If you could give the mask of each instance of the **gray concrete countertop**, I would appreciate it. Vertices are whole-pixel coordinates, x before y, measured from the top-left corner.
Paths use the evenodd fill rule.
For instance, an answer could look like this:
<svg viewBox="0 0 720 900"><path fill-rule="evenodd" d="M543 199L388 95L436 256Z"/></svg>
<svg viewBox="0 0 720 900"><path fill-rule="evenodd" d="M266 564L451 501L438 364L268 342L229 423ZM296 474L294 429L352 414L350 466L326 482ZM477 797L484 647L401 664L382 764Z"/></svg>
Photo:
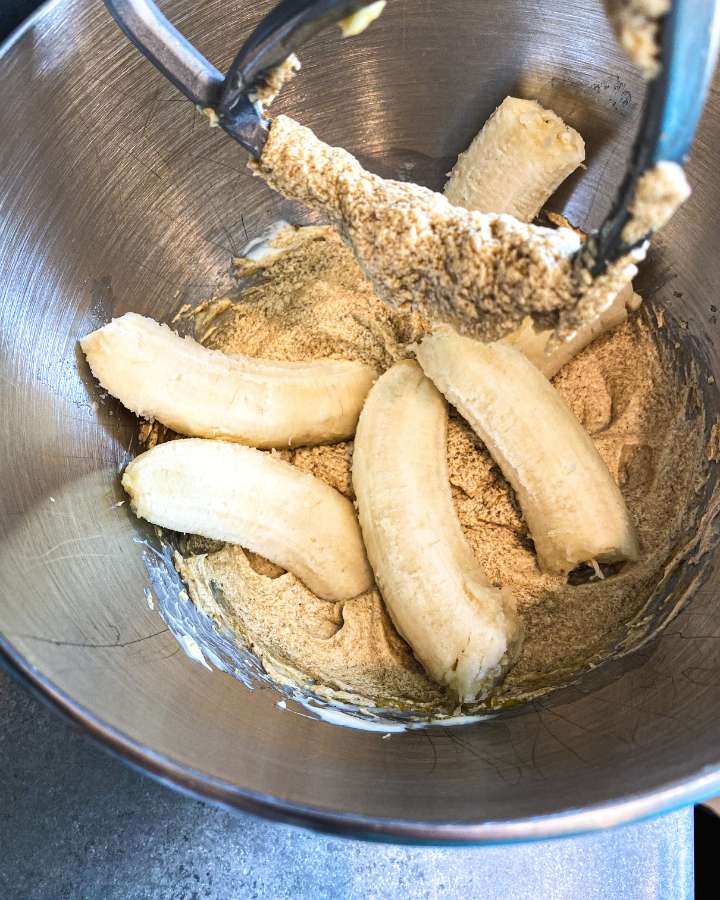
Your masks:
<svg viewBox="0 0 720 900"><path fill-rule="evenodd" d="M356 898L482 898L566 900L605 898L680 900L692 897L692 810L686 810L656 820L597 835L531 845L445 849L401 847L342 840L223 811L179 795L124 766L70 727L0 672L0 896L5 900L77 900L146 900L218 900Z"/></svg>

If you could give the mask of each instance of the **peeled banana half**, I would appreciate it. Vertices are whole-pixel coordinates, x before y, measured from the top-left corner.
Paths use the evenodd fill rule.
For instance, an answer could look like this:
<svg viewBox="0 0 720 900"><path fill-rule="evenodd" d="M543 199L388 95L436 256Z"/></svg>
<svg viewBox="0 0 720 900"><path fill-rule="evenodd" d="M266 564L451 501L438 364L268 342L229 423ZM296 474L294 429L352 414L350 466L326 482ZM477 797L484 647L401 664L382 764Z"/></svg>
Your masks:
<svg viewBox="0 0 720 900"><path fill-rule="evenodd" d="M459 156L444 190L445 196L454 205L485 213L502 213L511 215L523 222L531 222L557 188L585 159L585 146L581 135L567 124L555 113L533 100L506 97L485 124L466 151Z"/></svg>
<svg viewBox="0 0 720 900"><path fill-rule="evenodd" d="M553 330L537 330L531 318L527 317L518 329L503 338L503 342L510 343L519 350L542 371L547 378L553 378L562 367L599 336L618 327L627 320L629 313L638 309L643 299L633 290L632 285L628 285L619 291L612 303L594 319L580 327L571 338L556 344L551 343Z"/></svg>
<svg viewBox="0 0 720 900"><path fill-rule="evenodd" d="M504 342L485 344L461 336L448 326L440 326L417 347L417 358L426 374L477 433L515 491L535 545L540 568L551 573L567 573L581 563L610 562L638 559L638 539L620 491L586 431L547 379L519 350Z"/></svg>
<svg viewBox="0 0 720 900"><path fill-rule="evenodd" d="M526 222L532 222L559 186L585 159L585 146L581 135L562 120L560 116L533 100L506 97L485 124L466 152L459 156L444 190L445 195L453 204L481 212L507 214ZM596 318L579 327L572 337L560 343L552 343L553 330L538 330L529 316L504 339L519 349L550 378L594 339L625 321L629 311L637 309L642 300L628 284Z"/></svg>
<svg viewBox="0 0 720 900"><path fill-rule="evenodd" d="M135 458L127 467L121 481L136 514L158 526L239 545L258 554L294 574L319 597L334 601L346 600L367 591L374 584L352 503L323 481L267 453L229 442L199 439L181 439L163 443Z"/></svg>
<svg viewBox="0 0 720 900"><path fill-rule="evenodd" d="M446 458L447 409L444 399L413 360L398 362L378 380L369 395L359 421L353 454L353 482L366 550L380 590L392 620L430 676L451 689L462 702L475 700L494 685L511 663L519 648L520 629L510 593L490 585L465 539L452 502Z"/></svg>
<svg viewBox="0 0 720 900"><path fill-rule="evenodd" d="M362 405L377 373L362 363L340 360L324 360L293 363L260 359L206 349L189 337L182 338L167 326L134 313L127 313L79 341L92 371L102 386L137 415L158 421L183 435L224 439L260 448L278 448L336 442L352 437Z"/></svg>

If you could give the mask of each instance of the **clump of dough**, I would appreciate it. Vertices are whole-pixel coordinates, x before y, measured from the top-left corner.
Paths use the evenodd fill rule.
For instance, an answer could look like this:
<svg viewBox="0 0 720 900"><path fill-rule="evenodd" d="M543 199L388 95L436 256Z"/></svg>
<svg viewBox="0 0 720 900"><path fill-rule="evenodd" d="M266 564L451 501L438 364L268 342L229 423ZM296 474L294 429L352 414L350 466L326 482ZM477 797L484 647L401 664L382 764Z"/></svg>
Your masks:
<svg viewBox="0 0 720 900"><path fill-rule="evenodd" d="M640 69L645 79L651 79L657 76L660 70L659 51L659 20L670 10L671 0L603 0L610 21L620 44L627 54Z"/></svg>
<svg viewBox="0 0 720 900"><path fill-rule="evenodd" d="M631 217L622 232L622 239L628 244L634 244L665 225L684 201L690 196L691 190L682 167L673 162L661 161L643 173L639 179L633 200L629 207Z"/></svg>
<svg viewBox="0 0 720 900"><path fill-rule="evenodd" d="M378 295L389 304L402 309L414 309L431 318L446 321L462 331L487 339L503 336L528 315L565 336L609 306L619 290L636 275L635 262L643 252L618 260L596 279L572 265L572 257L582 241L571 228L549 229L522 223L510 216L475 212L452 206L443 195L410 183L387 180L366 171L350 153L320 141L311 131L286 116L278 116L272 123L260 160L250 164L253 170L278 192L328 215L351 247Z"/></svg>

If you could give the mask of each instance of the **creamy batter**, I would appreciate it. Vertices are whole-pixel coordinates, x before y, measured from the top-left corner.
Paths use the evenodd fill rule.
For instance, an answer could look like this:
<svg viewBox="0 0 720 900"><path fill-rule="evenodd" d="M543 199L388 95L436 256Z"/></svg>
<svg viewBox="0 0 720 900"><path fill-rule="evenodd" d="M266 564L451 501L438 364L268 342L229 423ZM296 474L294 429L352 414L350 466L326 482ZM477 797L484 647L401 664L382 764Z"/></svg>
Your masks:
<svg viewBox="0 0 720 900"><path fill-rule="evenodd" d="M627 54L640 69L646 79L654 78L660 70L659 53L659 21L670 9L670 0L603 0L605 8L619 42Z"/></svg>
<svg viewBox="0 0 720 900"><path fill-rule="evenodd" d="M631 244L645 237L650 231L658 229L667 223L677 209L689 196L691 191L683 170L676 162L660 162L643 173L638 182L633 200L629 208L631 216L622 233L623 240Z"/></svg>
<svg viewBox="0 0 720 900"><path fill-rule="evenodd" d="M588 572L578 572L569 579L539 573L533 548L511 490L471 430L457 415L450 418L448 458L454 501L465 534L489 578L514 590L526 634L522 656L489 704L507 703L559 685L588 664L606 658L623 635L625 624L642 609L659 579L691 505L704 457L702 422L685 418L690 388L677 380L667 352L660 349L652 329L638 316L594 343L561 370L553 382L582 421L619 484L640 534L643 559L598 582ZM375 590L342 604L319 600L293 576L239 548L199 543L176 560L193 600L255 651L273 676L311 687L317 693L366 704L447 712L453 705L441 688L429 680L395 631ZM247 284L237 297L213 301L185 314L203 343L222 350L292 360L329 357L358 359L383 369L406 354L428 325L419 311L392 308L378 299L349 249L330 227L287 228L275 238L275 252L261 262L239 261L239 273ZM282 456L352 497L351 476L352 442L281 452Z"/></svg>

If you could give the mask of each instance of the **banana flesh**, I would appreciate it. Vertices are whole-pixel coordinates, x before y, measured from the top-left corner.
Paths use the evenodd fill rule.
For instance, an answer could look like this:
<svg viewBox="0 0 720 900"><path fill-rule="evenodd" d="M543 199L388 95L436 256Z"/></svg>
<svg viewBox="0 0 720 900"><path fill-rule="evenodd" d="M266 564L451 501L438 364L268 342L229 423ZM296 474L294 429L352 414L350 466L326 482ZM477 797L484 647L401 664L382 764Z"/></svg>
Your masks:
<svg viewBox="0 0 720 900"><path fill-rule="evenodd" d="M459 157L443 192L453 204L484 212L510 214L527 222L532 221L563 180L583 162L585 155L583 138L554 112L543 108L535 101L506 97L486 123L467 151ZM522 351L548 378L552 378L562 367L593 340L626 321L628 313L637 309L641 300L629 283L597 317L579 327L572 337L562 342L552 342L553 330L537 330L530 316L504 339Z"/></svg>
<svg viewBox="0 0 720 900"><path fill-rule="evenodd" d="M228 442L190 438L165 442L136 457L126 468L122 482L136 514L158 526L239 545L262 556L297 576L316 596L333 601L343 601L367 591L374 584L352 503L324 482L265 452Z"/></svg>
<svg viewBox="0 0 720 900"><path fill-rule="evenodd" d="M638 540L620 491L585 430L547 379L521 352L505 342L485 344L461 336L446 326L441 326L423 340L415 352L423 370L480 437L514 489L534 541L540 567L548 572L565 574L583 562L612 562L638 559Z"/></svg>
<svg viewBox="0 0 720 900"><path fill-rule="evenodd" d="M544 109L537 101L506 97L485 124L466 152L459 156L444 190L446 198L454 205L485 213L506 213L524 222L531 222L558 187L585 159L585 146L581 135L550 110Z"/></svg>
<svg viewBox="0 0 720 900"><path fill-rule="evenodd" d="M554 332L550 330L537 331L531 317L526 317L520 327L502 340L511 344L519 350L542 371L547 378L553 378L561 368L594 340L603 334L614 329L627 320L629 312L638 310L643 300L633 289L629 283L625 288L619 291L612 303L595 318L581 326L572 337L565 341L557 343L550 342Z"/></svg>
<svg viewBox="0 0 720 900"><path fill-rule="evenodd" d="M362 363L340 360L324 360L294 363L259 359L207 349L192 339L180 337L167 326L134 313L127 313L79 341L92 371L102 386L138 416L156 420L183 435L229 440L259 448L278 448L336 442L352 437L362 405L377 373Z"/></svg>
<svg viewBox="0 0 720 900"><path fill-rule="evenodd" d="M462 703L479 698L502 676L519 648L519 627L510 593L492 586L482 571L464 537L452 501L446 458L447 404L414 360L403 360L382 375L369 394L358 425L353 453L353 480L363 537L375 578L393 622L431 677L455 692Z"/></svg>

